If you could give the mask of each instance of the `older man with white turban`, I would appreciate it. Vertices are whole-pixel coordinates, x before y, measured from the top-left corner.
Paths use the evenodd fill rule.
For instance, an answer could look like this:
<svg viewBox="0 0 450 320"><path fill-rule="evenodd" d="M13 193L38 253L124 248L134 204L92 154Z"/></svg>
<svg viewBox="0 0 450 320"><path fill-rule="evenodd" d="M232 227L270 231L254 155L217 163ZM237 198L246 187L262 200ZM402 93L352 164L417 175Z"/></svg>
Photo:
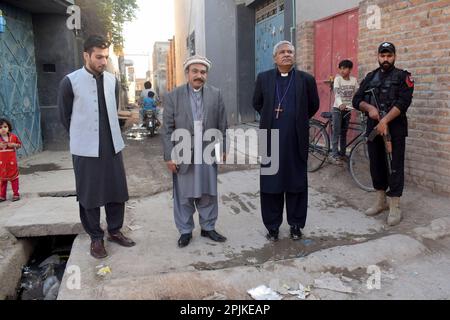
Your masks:
<svg viewBox="0 0 450 320"><path fill-rule="evenodd" d="M225 138L227 126L227 118L224 104L220 90L206 84L208 73L211 67L211 63L207 58L196 55L187 59L184 65L187 83L167 94L163 100L164 111L162 136L164 148L164 159L169 170L173 175L174 215L176 226L181 235L177 243L180 248L185 247L190 243L195 225L193 216L197 208L199 215L199 220L201 227L201 236L217 242L225 242L226 238L214 230L218 215L217 170L217 163L212 163L202 158L206 145L203 141L204 133L211 129L219 130L223 141L222 157L225 157ZM191 147L187 150L189 154L186 161L186 155L183 150L183 162L178 159L175 147L179 141L172 138L184 133L188 133Z"/></svg>

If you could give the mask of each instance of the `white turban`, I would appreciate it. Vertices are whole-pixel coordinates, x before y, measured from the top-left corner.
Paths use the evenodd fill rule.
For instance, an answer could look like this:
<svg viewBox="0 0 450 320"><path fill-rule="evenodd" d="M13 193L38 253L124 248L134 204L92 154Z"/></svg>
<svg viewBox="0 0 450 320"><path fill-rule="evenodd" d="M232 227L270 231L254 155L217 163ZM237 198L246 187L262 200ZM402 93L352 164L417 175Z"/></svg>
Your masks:
<svg viewBox="0 0 450 320"><path fill-rule="evenodd" d="M184 70L186 71L189 67L190 65L195 64L201 64L207 67L208 72L209 71L211 67L211 62L205 57L199 55L195 55L186 59L186 60L184 63Z"/></svg>

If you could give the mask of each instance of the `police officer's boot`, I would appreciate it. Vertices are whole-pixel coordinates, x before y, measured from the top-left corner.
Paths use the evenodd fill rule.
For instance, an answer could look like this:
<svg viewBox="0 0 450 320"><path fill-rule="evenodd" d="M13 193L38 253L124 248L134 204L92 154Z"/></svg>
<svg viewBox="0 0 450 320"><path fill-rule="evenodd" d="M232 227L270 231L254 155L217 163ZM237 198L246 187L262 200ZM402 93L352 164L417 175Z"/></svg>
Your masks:
<svg viewBox="0 0 450 320"><path fill-rule="evenodd" d="M388 205L386 199L386 192L382 190L378 190L375 203L364 213L368 216L374 216L388 209Z"/></svg>
<svg viewBox="0 0 450 320"><path fill-rule="evenodd" d="M389 198L389 203L390 211L388 216L387 223L390 226L395 226L399 224L401 222L402 218L402 213L400 209L400 198L398 197L391 197L393 198Z"/></svg>

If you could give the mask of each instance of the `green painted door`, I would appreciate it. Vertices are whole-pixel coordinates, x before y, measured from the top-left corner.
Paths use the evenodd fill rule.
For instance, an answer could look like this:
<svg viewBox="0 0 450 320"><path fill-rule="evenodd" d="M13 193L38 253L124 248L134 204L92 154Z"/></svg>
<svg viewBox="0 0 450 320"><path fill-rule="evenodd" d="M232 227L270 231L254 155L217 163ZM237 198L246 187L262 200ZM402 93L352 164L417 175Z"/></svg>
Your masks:
<svg viewBox="0 0 450 320"><path fill-rule="evenodd" d="M40 114L37 90L37 76L35 58L34 36L33 31L32 18L30 14L22 10L8 5L0 4L0 9L3 10L7 25L6 32L0 34L0 117L8 118L12 123L14 127L13 131L22 140L23 148L19 151L19 155L26 156L33 154L42 150L42 144L40 120Z"/></svg>

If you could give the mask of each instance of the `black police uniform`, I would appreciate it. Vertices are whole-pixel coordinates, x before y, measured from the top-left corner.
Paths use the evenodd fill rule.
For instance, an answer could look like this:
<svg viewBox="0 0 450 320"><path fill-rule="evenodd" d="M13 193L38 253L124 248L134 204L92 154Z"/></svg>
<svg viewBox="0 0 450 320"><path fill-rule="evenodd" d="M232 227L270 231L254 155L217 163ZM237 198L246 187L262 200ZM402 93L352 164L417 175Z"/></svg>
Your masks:
<svg viewBox="0 0 450 320"><path fill-rule="evenodd" d="M373 142L368 142L368 149L370 161L370 167L373 185L376 190L381 190L388 191L386 196L393 197L401 197L403 193L404 183L405 142L408 135L408 123L406 113L412 101L414 88L414 83L409 72L392 67L389 71L385 71L379 68L368 74L361 84L359 90L354 97L353 104L356 109L360 110L360 103L363 101L374 105L373 99L371 99L371 94L365 91L375 88L375 92L380 108L388 113L393 107L397 107L401 111L401 115L396 118L392 121L388 125L392 139L392 175L389 176L384 141L381 135L377 136ZM368 118L367 129L368 136L378 124L378 121Z"/></svg>

